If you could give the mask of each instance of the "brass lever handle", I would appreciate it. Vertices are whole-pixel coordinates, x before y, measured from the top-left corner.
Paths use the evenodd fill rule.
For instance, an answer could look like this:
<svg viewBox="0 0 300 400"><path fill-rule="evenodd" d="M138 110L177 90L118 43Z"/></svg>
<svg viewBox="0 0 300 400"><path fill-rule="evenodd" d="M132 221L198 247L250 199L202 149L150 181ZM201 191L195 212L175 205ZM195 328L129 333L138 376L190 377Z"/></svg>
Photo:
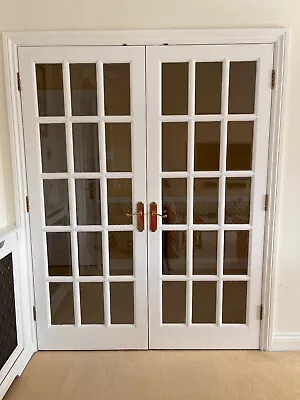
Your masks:
<svg viewBox="0 0 300 400"><path fill-rule="evenodd" d="M130 216L128 217L137 215L141 215L144 213L141 211L139 211L135 213L126 213L126 216Z"/></svg>
<svg viewBox="0 0 300 400"><path fill-rule="evenodd" d="M163 218L167 218L168 215L166 214L160 214L155 211L152 211L152 216L156 216L154 215L159 216Z"/></svg>
<svg viewBox="0 0 300 400"><path fill-rule="evenodd" d="M136 206L136 213L127 213L126 215L129 217L136 216L136 223L137 229L139 232L143 232L144 228L144 203L142 202L138 202Z"/></svg>

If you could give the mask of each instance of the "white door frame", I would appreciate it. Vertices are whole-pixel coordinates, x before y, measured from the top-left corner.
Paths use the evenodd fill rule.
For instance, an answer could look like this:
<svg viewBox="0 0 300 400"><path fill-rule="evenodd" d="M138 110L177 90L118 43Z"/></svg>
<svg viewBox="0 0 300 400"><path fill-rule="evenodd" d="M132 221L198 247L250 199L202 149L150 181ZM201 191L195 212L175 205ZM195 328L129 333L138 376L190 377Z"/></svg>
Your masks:
<svg viewBox="0 0 300 400"><path fill-rule="evenodd" d="M269 151L267 193L269 197L269 207L266 218L262 291L263 316L261 331L260 350L272 350L272 345L274 322L275 283L277 267L279 190L279 180L282 170L282 148L283 122L286 88L287 53L289 38L289 31L284 28L254 28L252 29L209 29L175 30L79 31L61 31L11 32L3 33L4 59L9 125L15 198L16 224L23 231L26 238L27 259L31 298L31 303L33 307L33 281L30 240L29 219L26 210L27 182L21 105L17 79L18 69L18 48L30 46L74 46L82 45L86 46L101 45L140 45L215 44L258 44L269 43L274 44L274 68L276 72L276 81L272 96L271 125ZM32 327L35 325L32 317Z"/></svg>

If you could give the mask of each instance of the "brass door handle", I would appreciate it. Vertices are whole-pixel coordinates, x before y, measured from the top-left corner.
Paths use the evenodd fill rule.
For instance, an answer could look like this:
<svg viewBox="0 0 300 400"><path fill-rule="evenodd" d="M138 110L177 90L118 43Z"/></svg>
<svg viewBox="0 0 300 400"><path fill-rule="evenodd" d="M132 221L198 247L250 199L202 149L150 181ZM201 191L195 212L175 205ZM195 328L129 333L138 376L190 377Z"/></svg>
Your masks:
<svg viewBox="0 0 300 400"><path fill-rule="evenodd" d="M166 214L160 214L155 211L152 211L152 216L156 216L154 215L159 216L163 218L167 218L168 215Z"/></svg>
<svg viewBox="0 0 300 400"><path fill-rule="evenodd" d="M126 216L131 217L136 215L137 230L141 233L144 229L144 203L142 202L138 202L136 206L136 212L134 213L127 213Z"/></svg>
<svg viewBox="0 0 300 400"><path fill-rule="evenodd" d="M142 211L139 211L135 213L126 213L126 216L129 216L142 215Z"/></svg>

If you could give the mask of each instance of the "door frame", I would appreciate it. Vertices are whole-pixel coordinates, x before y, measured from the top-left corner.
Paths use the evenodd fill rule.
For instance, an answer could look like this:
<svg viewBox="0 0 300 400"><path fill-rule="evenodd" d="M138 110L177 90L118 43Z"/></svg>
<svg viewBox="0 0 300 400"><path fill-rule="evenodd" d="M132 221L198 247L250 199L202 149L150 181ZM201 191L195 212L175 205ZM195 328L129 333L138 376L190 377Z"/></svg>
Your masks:
<svg viewBox="0 0 300 400"><path fill-rule="evenodd" d="M274 68L276 75L276 80L272 95L268 171L267 193L269 200L269 206L266 215L262 293L262 299L263 313L260 336L260 350L270 351L273 347L275 303L276 273L278 269L278 245L279 199L280 179L282 172L282 143L287 75L287 56L289 41L289 30L285 28L252 28L248 29L189 29L167 30L114 30L92 31L44 31L22 32L3 32L4 61L8 115L15 203L16 225L22 232L25 238L26 256L26 263L24 267L28 275L29 287L29 298L30 306L34 307L34 284L32 268L32 259L29 221L26 202L27 190L27 183L24 142L21 102L18 79L18 51L20 47L62 46L129 45L141 46L162 45L180 45L221 44L225 45L236 44L261 44L268 43L274 45ZM36 332L36 325L32 314L31 323L34 332ZM36 347L36 333L33 338Z"/></svg>

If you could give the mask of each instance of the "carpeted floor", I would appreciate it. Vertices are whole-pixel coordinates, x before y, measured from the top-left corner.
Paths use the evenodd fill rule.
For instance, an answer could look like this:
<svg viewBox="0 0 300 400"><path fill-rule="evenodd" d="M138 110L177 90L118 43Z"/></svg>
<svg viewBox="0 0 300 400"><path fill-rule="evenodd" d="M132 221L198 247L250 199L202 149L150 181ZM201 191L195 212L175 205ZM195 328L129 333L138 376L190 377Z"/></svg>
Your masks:
<svg viewBox="0 0 300 400"><path fill-rule="evenodd" d="M300 352L280 353L268 353L256 351L133 351L95 352L40 352L35 355L20 378L16 380L5 397L5 400L113 400L197 400L219 399L224 400L289 400L300 399Z"/></svg>

